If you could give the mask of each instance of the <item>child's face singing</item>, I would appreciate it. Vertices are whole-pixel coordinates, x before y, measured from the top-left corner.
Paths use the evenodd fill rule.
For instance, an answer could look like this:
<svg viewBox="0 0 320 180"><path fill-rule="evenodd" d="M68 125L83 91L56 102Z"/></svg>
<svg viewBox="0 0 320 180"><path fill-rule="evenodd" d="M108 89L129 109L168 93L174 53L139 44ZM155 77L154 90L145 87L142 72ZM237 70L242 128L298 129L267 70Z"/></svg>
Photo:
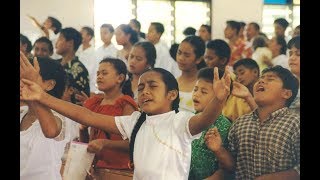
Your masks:
<svg viewBox="0 0 320 180"><path fill-rule="evenodd" d="M298 73L300 76L300 49L297 49L297 48L293 46L290 50L289 53L289 66L292 73L297 75Z"/></svg>
<svg viewBox="0 0 320 180"><path fill-rule="evenodd" d="M141 75L138 84L138 103L140 108L145 112L150 115L155 115L164 113L168 112L172 110L171 106L172 102L177 96L177 94L173 95L172 91L168 92L167 93L166 85L165 85L161 75L157 72L153 71L149 71Z"/></svg>
<svg viewBox="0 0 320 180"><path fill-rule="evenodd" d="M213 83L203 79L199 79L196 83L195 87L194 87L192 99L193 99L194 109L198 112L202 112L204 109L208 104L213 97L214 95L212 87Z"/></svg>
<svg viewBox="0 0 320 180"><path fill-rule="evenodd" d="M275 103L279 103L284 102L292 96L288 96L288 92L289 90L283 88L283 83L279 76L276 73L272 72L265 72L255 84L253 90L254 98L256 102L259 106L270 105L274 105Z"/></svg>
<svg viewBox="0 0 320 180"><path fill-rule="evenodd" d="M124 75L119 75L112 64L103 62L99 64L99 69L97 72L97 77L96 81L98 86L98 88L100 91L104 91L109 90L115 87L120 85L124 78Z"/></svg>

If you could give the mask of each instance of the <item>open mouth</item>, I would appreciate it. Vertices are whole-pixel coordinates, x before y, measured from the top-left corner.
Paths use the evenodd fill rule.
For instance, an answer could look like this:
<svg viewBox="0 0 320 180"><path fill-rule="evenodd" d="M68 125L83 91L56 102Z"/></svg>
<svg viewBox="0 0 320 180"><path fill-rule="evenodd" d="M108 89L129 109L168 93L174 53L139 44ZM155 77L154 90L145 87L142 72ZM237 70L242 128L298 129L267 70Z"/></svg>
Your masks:
<svg viewBox="0 0 320 180"><path fill-rule="evenodd" d="M265 90L265 88L261 86L260 86L257 88L257 92L264 92Z"/></svg>
<svg viewBox="0 0 320 180"><path fill-rule="evenodd" d="M197 100L193 100L194 105L197 104L201 103Z"/></svg>

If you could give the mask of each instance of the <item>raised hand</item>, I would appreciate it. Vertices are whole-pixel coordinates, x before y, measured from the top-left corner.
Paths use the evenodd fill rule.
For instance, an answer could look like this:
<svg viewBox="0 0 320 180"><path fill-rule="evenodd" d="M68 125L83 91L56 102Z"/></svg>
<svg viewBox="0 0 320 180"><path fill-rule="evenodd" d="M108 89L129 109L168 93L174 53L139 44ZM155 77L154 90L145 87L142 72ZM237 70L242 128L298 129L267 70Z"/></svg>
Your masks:
<svg viewBox="0 0 320 180"><path fill-rule="evenodd" d="M230 86L231 82L230 73L226 66L226 68L223 76L220 80L219 76L218 69L217 67L214 67L214 73L213 86L213 90L215 95L218 100L225 101L228 96L230 93Z"/></svg>
<svg viewBox="0 0 320 180"><path fill-rule="evenodd" d="M82 91L81 90L81 94L76 94L75 96L76 100L80 101L76 104L80 105L84 105L83 104L89 97Z"/></svg>
<svg viewBox="0 0 320 180"><path fill-rule="evenodd" d="M32 66L32 65L26 56L21 52L20 53L20 79L22 79L22 78L37 82L37 81L41 80L41 77L39 73L40 71L40 67L36 57L34 59L34 66Z"/></svg>
<svg viewBox="0 0 320 180"><path fill-rule="evenodd" d="M208 130L208 131L205 136L205 142L208 148L209 149L214 152L217 152L222 146L222 142L221 137L219 133L217 128L215 127L213 128Z"/></svg>
<svg viewBox="0 0 320 180"><path fill-rule="evenodd" d="M42 95L44 92L42 88L36 83L32 81L26 79L22 79L20 82L20 100L25 101L35 101L40 100Z"/></svg>
<svg viewBox="0 0 320 180"><path fill-rule="evenodd" d="M251 94L247 87L242 84L238 82L233 82L233 86L232 95L233 95L237 97L242 98L244 99L249 97L250 95L251 97Z"/></svg>

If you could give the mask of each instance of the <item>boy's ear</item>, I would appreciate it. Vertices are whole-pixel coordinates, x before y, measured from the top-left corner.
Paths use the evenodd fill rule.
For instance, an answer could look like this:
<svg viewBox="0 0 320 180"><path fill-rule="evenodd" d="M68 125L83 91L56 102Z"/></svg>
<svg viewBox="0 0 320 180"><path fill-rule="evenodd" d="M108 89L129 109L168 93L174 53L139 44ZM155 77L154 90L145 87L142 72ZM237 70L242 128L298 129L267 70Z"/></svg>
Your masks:
<svg viewBox="0 0 320 180"><path fill-rule="evenodd" d="M168 96L167 96L169 100L173 101L177 98L178 94L178 91L176 90L171 90L168 92Z"/></svg>
<svg viewBox="0 0 320 180"><path fill-rule="evenodd" d="M121 84L125 79L126 78L124 74L120 74L118 77L118 83Z"/></svg>
<svg viewBox="0 0 320 180"><path fill-rule="evenodd" d="M219 62L221 66L222 66L226 65L227 61L227 58L219 58Z"/></svg>
<svg viewBox="0 0 320 180"><path fill-rule="evenodd" d="M48 91L52 90L55 86L56 85L56 81L54 80L46 80L45 84L46 82L46 85L45 90Z"/></svg>
<svg viewBox="0 0 320 180"><path fill-rule="evenodd" d="M257 69L253 69L254 76L255 74L258 78L259 76L258 75L259 73Z"/></svg>
<svg viewBox="0 0 320 180"><path fill-rule="evenodd" d="M196 64L198 64L203 60L204 62L204 60L203 56L200 56L200 57L196 59Z"/></svg>
<svg viewBox="0 0 320 180"><path fill-rule="evenodd" d="M284 89L284 90L282 94L283 98L288 99L292 96L292 91L287 89Z"/></svg>

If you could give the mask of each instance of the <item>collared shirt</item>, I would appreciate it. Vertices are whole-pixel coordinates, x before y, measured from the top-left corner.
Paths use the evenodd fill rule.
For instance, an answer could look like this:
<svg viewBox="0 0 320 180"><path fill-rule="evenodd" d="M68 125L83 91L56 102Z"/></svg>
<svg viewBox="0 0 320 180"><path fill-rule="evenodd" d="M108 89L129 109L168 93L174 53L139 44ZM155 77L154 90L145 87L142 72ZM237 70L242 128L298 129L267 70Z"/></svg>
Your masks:
<svg viewBox="0 0 320 180"><path fill-rule="evenodd" d="M192 136L189 130L189 120L194 114L190 112L186 112L180 111L176 114L174 110L166 113L150 116L147 115L145 121L141 126L136 136L134 147L134 171L133 180L141 179L176 180L187 180L189 174L191 158L191 146L192 140L200 137L201 133ZM129 116L116 116L115 121L116 125L124 139L130 138L133 129L140 116L140 112L136 111Z"/></svg>
<svg viewBox="0 0 320 180"><path fill-rule="evenodd" d="M230 151L234 155L236 162L236 179L243 179L250 180L262 175L288 170L293 168L295 170L300 174L300 116L290 111L285 107L273 112L267 120L261 123L257 114L257 110L249 114L247 114L241 117L231 126L228 137Z"/></svg>

